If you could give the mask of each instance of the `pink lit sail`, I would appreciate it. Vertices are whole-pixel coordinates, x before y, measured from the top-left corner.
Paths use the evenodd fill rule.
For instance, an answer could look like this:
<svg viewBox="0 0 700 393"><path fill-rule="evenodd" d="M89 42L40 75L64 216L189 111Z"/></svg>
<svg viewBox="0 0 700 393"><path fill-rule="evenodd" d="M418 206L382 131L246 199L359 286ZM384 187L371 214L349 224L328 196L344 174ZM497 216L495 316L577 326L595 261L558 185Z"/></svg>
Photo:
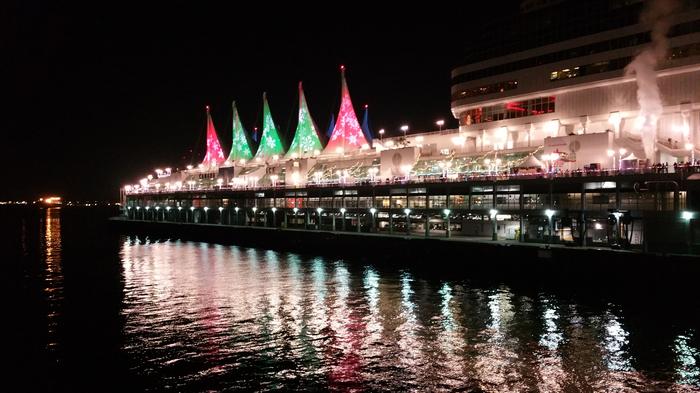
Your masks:
<svg viewBox="0 0 700 393"><path fill-rule="evenodd" d="M337 119L329 141L324 151L326 153L348 152L358 150L365 144L368 144L355 113L350 96L345 77L344 71L344 67L341 66L342 92L341 90L342 99Z"/></svg>
<svg viewBox="0 0 700 393"><path fill-rule="evenodd" d="M207 113L207 137L206 144L207 148L205 157L202 163L205 166L219 166L224 163L225 159L224 154L219 141L217 135L209 110L209 106L206 107Z"/></svg>

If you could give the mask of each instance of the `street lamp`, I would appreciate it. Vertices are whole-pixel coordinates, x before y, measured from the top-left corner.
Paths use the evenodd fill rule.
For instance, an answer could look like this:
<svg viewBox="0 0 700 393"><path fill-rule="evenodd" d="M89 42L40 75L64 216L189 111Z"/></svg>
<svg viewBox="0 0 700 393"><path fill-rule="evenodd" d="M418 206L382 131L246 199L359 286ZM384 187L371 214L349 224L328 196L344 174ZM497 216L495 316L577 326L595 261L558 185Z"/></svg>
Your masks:
<svg viewBox="0 0 700 393"><path fill-rule="evenodd" d="M402 125L400 128L404 135L404 139L406 136L406 134L409 128L409 126L407 125Z"/></svg>
<svg viewBox="0 0 700 393"><path fill-rule="evenodd" d="M317 217L316 228L317 230L320 229L321 213L324 210L320 207L319 207L316 209L317 213Z"/></svg>
<svg viewBox="0 0 700 393"><path fill-rule="evenodd" d="M340 208L341 216L341 227L344 232L345 230L345 225L346 227L345 220L345 216L346 210L343 206L343 208Z"/></svg>
<svg viewBox="0 0 700 393"><path fill-rule="evenodd" d="M403 210L406 216L406 233L409 234L410 234L410 217L411 209L407 208Z"/></svg>
<svg viewBox="0 0 700 393"><path fill-rule="evenodd" d="M252 222L251 226L255 226L256 219L256 215L257 207L253 206L251 210L252 210L253 213L252 218Z"/></svg>
<svg viewBox="0 0 700 393"><path fill-rule="evenodd" d="M446 208L446 209L443 210L443 212L445 216L445 221L446 225L445 227L446 233L446 237L448 237L449 238L451 234L450 223L450 218L451 210Z"/></svg>
<svg viewBox="0 0 700 393"><path fill-rule="evenodd" d="M441 131L441 129L445 122L445 121L441 119L437 121L436 120L436 125L440 126L439 127L439 131Z"/></svg>
<svg viewBox="0 0 700 393"><path fill-rule="evenodd" d="M490 217L492 221L492 240L498 240L497 233L497 223L496 219L498 211L499 210L494 209L490 209L489 211Z"/></svg>
<svg viewBox="0 0 700 393"><path fill-rule="evenodd" d="M379 132L380 137L380 141L383 141L383 136L385 132L385 129L380 129Z"/></svg>
<svg viewBox="0 0 700 393"><path fill-rule="evenodd" d="M619 244L620 236L620 218L623 214L620 212L613 212L612 214L615 218L616 222L615 227L615 238L616 244Z"/></svg>
<svg viewBox="0 0 700 393"><path fill-rule="evenodd" d="M551 240L552 234L552 217L555 213L554 211L550 209L546 209L545 212L546 217L547 215L548 221L548 233L549 231L548 238L548 244Z"/></svg>
<svg viewBox="0 0 700 393"><path fill-rule="evenodd" d="M692 240L691 221L694 217L694 213L689 211L683 211L681 215L682 219L686 221L687 231L687 236L686 240L688 249L688 253L692 253Z"/></svg>
<svg viewBox="0 0 700 393"><path fill-rule="evenodd" d="M222 213L224 209L224 208L220 206L221 207L218 207L219 212L220 216L219 215L220 223L222 226L223 224L223 217Z"/></svg>
<svg viewBox="0 0 700 393"><path fill-rule="evenodd" d="M205 223L208 223L209 219L208 221L208 213L209 207L205 206L203 209L205 213Z"/></svg>
<svg viewBox="0 0 700 393"><path fill-rule="evenodd" d="M372 231L376 231L375 216L376 211L377 213L377 209L373 207L369 209L369 210L371 214L372 220Z"/></svg>
<svg viewBox="0 0 700 393"><path fill-rule="evenodd" d="M236 221L238 225L240 222L239 211L240 209L237 205L234 209L236 213Z"/></svg>
<svg viewBox="0 0 700 393"><path fill-rule="evenodd" d="M194 223L194 212L195 208L196 207L192 206L191 205L190 210L192 214L192 223ZM186 221L188 221L187 218L186 216Z"/></svg>
<svg viewBox="0 0 700 393"><path fill-rule="evenodd" d="M276 213L277 209L276 207L272 207L271 210L273 214L273 227L276 227Z"/></svg>
<svg viewBox="0 0 700 393"><path fill-rule="evenodd" d="M181 214L182 206L179 206L177 207L178 211L177 220L175 220L179 222L181 219Z"/></svg>

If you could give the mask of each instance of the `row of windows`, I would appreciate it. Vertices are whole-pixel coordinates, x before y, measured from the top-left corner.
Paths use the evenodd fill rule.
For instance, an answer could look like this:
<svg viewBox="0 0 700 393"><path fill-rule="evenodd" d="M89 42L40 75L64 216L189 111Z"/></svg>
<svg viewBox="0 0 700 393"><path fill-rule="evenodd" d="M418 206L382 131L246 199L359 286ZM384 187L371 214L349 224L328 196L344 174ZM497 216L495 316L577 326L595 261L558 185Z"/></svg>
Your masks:
<svg viewBox="0 0 700 393"><path fill-rule="evenodd" d="M545 7L531 12L510 13L509 6L503 7L502 11L480 20L483 27L475 32L468 51L465 64L486 58L506 55L549 44L638 23L643 2L636 0L587 0L585 1L547 1ZM520 2L522 10L524 2ZM492 34L496 30L500 34Z"/></svg>
<svg viewBox="0 0 700 393"><path fill-rule="evenodd" d="M454 93L452 97L453 100L495 93L502 92L515 89L518 87L518 81L503 81L479 87L467 89Z"/></svg>
<svg viewBox="0 0 700 393"><path fill-rule="evenodd" d="M465 111L460 118L460 125L468 125L530 116L538 115L555 112L555 105L556 97L552 96L540 97L533 99L509 102L486 107L475 108Z"/></svg>
<svg viewBox="0 0 700 393"><path fill-rule="evenodd" d="M633 58L631 57L625 57L607 61L603 61L576 67L553 71L550 74L550 81L555 81L605 72L621 69L627 66Z"/></svg>
<svg viewBox="0 0 700 393"><path fill-rule="evenodd" d="M459 209L486 210L494 208L494 194L464 194L458 195L404 196L352 197L268 198L249 198L242 201L240 205L233 199L224 200L223 206L228 209L233 206L265 208L337 208L389 208L400 209L407 208ZM662 192L653 194L621 192L619 204L621 209L653 211L667 211L673 209L673 192ZM557 210L579 210L581 206L581 193L551 194L522 194L523 209L530 210L550 208ZM617 207L616 192L586 192L585 211L605 211ZM495 207L500 210L518 210L520 203L520 194L497 194ZM199 209L208 206L212 209L220 205L215 201L204 199L197 199L189 203L172 201L167 204L186 206L193 206ZM680 209L686 206L686 191L679 191ZM142 205L135 201L129 201L129 206ZM146 205L157 205L150 203Z"/></svg>
<svg viewBox="0 0 700 393"><path fill-rule="evenodd" d="M588 75L611 71L625 68L632 60L633 57L623 57L607 61L603 61L575 67L550 72L550 81L555 81ZM670 52L667 58L669 60L678 59L693 56L700 55L700 42L686 45L673 48Z"/></svg>
<svg viewBox="0 0 700 393"><path fill-rule="evenodd" d="M453 78L453 84L457 84L496 75L574 58L644 44L650 42L650 32L644 32L587 45L520 60L490 67L458 75ZM679 36L696 32L700 32L700 20L695 20L674 26L669 33L669 37Z"/></svg>

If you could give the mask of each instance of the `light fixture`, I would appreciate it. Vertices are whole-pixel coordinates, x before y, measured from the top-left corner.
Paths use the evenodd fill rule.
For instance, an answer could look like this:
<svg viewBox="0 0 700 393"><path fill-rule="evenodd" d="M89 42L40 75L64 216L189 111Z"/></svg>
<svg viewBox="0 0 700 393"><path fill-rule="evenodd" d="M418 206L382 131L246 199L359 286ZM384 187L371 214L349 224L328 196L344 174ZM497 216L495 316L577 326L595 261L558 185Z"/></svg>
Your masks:
<svg viewBox="0 0 700 393"><path fill-rule="evenodd" d="M371 214L375 214L377 210L373 207L369 209L369 210Z"/></svg>

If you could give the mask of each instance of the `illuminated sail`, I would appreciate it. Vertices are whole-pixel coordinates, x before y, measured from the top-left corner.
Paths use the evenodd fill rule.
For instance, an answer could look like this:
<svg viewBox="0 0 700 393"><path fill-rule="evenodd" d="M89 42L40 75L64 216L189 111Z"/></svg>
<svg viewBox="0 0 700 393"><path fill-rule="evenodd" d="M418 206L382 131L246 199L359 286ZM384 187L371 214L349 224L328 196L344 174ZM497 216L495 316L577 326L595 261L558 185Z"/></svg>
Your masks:
<svg viewBox="0 0 700 393"><path fill-rule="evenodd" d="M280 156L284 154L284 148L282 144L277 130L271 115L266 95L264 92L263 97L264 104L263 123L263 129L258 149L255 155L256 159L268 160L273 158L275 156Z"/></svg>
<svg viewBox="0 0 700 393"><path fill-rule="evenodd" d="M314 152L322 150L322 145L318 135L317 129L311 117L306 101L301 82L299 84L299 101L298 122L294 137L290 147L287 153L287 157L307 157L314 154Z"/></svg>
<svg viewBox="0 0 700 393"><path fill-rule="evenodd" d="M328 144L323 152L328 153L333 153L346 152L358 150L364 145L368 143L361 128L353 108L344 72L344 67L341 66L342 97L339 111L335 125Z"/></svg>
<svg viewBox="0 0 700 393"><path fill-rule="evenodd" d="M253 156L244 128L238 113L235 101L233 103L233 113L232 136L232 144L230 153L228 159L231 162L236 162L242 159L247 161L251 159Z"/></svg>
<svg viewBox="0 0 700 393"><path fill-rule="evenodd" d="M206 154L202 163L205 166L219 166L224 163L225 159L224 154L219 141L212 119L210 113L209 106L206 107L207 121L206 150Z"/></svg>

